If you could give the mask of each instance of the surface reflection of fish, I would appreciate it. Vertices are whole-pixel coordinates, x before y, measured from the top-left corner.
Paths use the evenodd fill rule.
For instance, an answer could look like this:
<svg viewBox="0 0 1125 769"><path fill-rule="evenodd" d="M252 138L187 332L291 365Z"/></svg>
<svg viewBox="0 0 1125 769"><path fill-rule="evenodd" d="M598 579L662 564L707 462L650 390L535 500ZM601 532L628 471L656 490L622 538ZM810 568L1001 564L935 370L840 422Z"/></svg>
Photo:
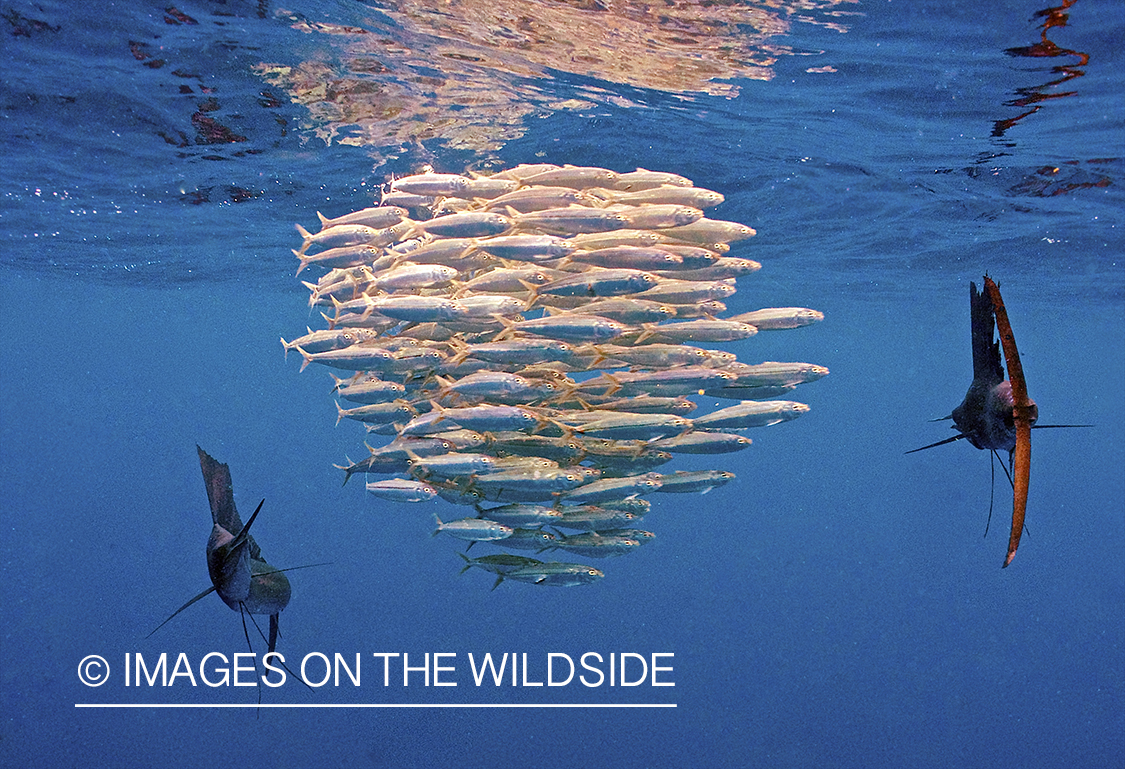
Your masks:
<svg viewBox="0 0 1125 769"><path fill-rule="evenodd" d="M279 614L289 603L292 588L285 574L265 562L258 545L249 532L265 501L261 502L244 526L235 506L230 472L227 465L218 462L197 446L213 520L213 526L206 548L207 564L212 586L188 601L156 628L153 633L185 609L214 591L232 609L248 614L270 615L268 651L273 653L276 647Z"/></svg>

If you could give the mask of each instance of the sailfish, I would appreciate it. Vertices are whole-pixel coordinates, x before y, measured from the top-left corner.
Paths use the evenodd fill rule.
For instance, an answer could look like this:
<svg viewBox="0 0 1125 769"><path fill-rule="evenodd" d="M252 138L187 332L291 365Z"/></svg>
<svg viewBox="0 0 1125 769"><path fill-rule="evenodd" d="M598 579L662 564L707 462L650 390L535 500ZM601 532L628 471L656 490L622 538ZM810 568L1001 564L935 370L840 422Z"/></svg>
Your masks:
<svg viewBox="0 0 1125 769"><path fill-rule="evenodd" d="M185 603L148 635L150 636L191 605L213 592L217 593L225 604L242 615L244 633L250 643L245 621L245 614L269 616L268 653L275 652L278 634L280 612L287 606L291 596L291 585L284 573L267 563L250 531L265 501L261 501L244 526L234 503L232 482L228 465L219 463L197 445L199 458L212 516L213 526L206 547L207 566L212 585Z"/></svg>
<svg viewBox="0 0 1125 769"><path fill-rule="evenodd" d="M1036 425L1039 410L1029 396L1014 336L998 286L989 276L984 275L984 292L970 281L970 295L973 380L962 402L947 416L935 421L952 420L957 435L905 453L912 453L964 439L976 448L991 451L995 457L1000 449L1009 453L1006 471L1013 487L1013 518L1008 550L1003 567L1010 564L1017 550L1024 526L1030 474L1030 431L1032 427L1085 427L1090 425ZM1008 366L1008 379L1004 379L1004 369L1001 359L1001 346ZM994 337L998 328L1000 340Z"/></svg>

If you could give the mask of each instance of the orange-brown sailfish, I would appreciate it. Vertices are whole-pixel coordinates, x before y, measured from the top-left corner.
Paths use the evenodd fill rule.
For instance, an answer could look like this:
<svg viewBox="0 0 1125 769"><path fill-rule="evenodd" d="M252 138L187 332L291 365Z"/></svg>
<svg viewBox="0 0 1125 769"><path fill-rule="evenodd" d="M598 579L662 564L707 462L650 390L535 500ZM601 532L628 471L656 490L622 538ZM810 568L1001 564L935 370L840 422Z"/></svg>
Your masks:
<svg viewBox="0 0 1125 769"><path fill-rule="evenodd" d="M973 362L973 380L963 401L945 419L952 419L958 435L908 452L912 453L966 438L974 447L994 452L1001 449L1009 452L1008 475L1013 487L1013 515L1009 544L1003 567L1010 564L1017 550L1024 526L1030 474L1030 431L1038 419L1038 407L1029 397L1020 359L1004 303L996 283L986 274L983 292L970 282L971 327ZM1008 379L1004 380L1004 372L1000 353L1002 348L1008 369ZM1037 427L1075 427L1088 425L1041 425ZM999 343L994 337L994 328L999 328Z"/></svg>

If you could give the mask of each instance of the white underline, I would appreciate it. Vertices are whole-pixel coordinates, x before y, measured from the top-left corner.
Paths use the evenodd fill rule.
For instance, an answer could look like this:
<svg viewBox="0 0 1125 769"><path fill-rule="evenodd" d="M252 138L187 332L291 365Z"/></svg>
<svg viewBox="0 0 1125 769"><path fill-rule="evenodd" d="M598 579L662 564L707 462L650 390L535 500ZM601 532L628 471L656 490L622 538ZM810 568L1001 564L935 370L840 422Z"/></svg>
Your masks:
<svg viewBox="0 0 1125 769"><path fill-rule="evenodd" d="M675 703L618 704L612 703L579 704L571 703L534 703L530 704L502 703L477 703L473 704L431 703L412 704L404 703L319 704L254 703L242 704L183 704L165 703L147 704L143 703L121 704L75 703L75 708L677 708Z"/></svg>

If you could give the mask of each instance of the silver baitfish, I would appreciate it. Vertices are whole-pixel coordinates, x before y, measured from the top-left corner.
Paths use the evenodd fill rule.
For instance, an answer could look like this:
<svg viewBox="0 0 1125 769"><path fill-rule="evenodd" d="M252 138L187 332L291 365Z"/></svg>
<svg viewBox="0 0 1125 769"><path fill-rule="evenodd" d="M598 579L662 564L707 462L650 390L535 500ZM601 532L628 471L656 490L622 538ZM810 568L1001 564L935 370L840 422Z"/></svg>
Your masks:
<svg viewBox="0 0 1125 769"><path fill-rule="evenodd" d="M487 541L504 552L464 561L503 580L562 586L590 584L605 574L586 565L539 561L514 553L558 548L597 558L629 552L655 536L636 527L657 493L703 493L734 478L722 470L656 472L683 455L729 454L752 445L739 431L795 418L809 409L793 401L770 400L827 374L825 367L802 363L741 363L734 354L742 349L708 349L728 342L749 347L757 331L796 328L822 320L819 311L790 307L728 313L738 286L761 268L742 242L756 233L747 225L706 216L724 197L676 173L540 163L494 173L436 173L431 169L391 181L379 204L330 218L318 214L319 233L298 227L300 268L323 267L326 275L308 284L310 305L330 306L329 330L312 331L283 347L300 351L305 368L311 361L356 373L335 380L334 393L355 407L337 406L338 416L366 422L370 444L367 459L341 466L346 477L363 472L369 493L389 501L445 503L474 508L477 517L438 522L437 532L474 542ZM565 536L536 528L545 526L579 531Z"/></svg>

